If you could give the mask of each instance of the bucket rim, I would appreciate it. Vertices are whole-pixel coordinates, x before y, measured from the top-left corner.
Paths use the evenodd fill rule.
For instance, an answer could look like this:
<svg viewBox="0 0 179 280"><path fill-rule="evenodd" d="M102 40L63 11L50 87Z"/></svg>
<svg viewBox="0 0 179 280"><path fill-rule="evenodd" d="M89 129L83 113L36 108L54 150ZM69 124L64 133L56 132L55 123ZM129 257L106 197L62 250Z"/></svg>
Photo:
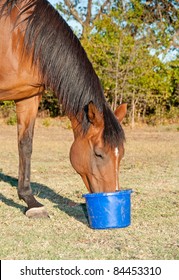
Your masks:
<svg viewBox="0 0 179 280"><path fill-rule="evenodd" d="M120 191L105 193L107 192L92 193L83 194L82 197L86 198L101 197L114 196L118 196L128 194L130 194L134 191L131 189L128 189L124 190L118 190Z"/></svg>

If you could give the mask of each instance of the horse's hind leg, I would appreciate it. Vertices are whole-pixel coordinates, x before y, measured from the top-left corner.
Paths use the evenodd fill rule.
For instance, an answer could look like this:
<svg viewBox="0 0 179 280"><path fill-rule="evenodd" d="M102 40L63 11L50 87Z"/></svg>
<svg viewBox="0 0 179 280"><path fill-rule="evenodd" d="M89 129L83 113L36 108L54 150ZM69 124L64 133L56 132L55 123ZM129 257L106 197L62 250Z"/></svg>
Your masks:
<svg viewBox="0 0 179 280"><path fill-rule="evenodd" d="M37 113L40 100L41 96L35 96L28 99L21 100L16 102L16 108L18 128L18 138L19 160L19 167L18 188L18 192L19 198L24 200L28 207L28 209L25 214L29 217L43 217L48 215L43 205L38 202L33 195L30 185L30 171L31 161L32 147L34 128L35 121Z"/></svg>

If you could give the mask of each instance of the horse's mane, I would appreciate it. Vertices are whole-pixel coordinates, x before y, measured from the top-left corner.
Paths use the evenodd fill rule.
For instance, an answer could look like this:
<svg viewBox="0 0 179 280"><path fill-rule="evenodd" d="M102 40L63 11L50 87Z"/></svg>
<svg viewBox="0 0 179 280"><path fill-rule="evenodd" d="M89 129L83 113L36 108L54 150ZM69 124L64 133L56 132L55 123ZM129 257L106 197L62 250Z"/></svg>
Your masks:
<svg viewBox="0 0 179 280"><path fill-rule="evenodd" d="M10 14L13 8L21 6L18 17L25 13L27 16L24 21L26 22L26 28L24 34L24 48L27 53L33 53L32 60L32 65L38 65L39 71L46 88L50 88L55 92L58 97L59 101L63 106L67 114L78 116L76 117L82 116L82 126L84 134L88 130L89 124L84 109L89 102L92 101L100 112L104 114L104 122L105 126L103 135L104 141L115 147L124 141L124 134L121 127L106 103L102 88L99 80L85 52L78 39L64 20L48 1L44 0L0 0L0 16L4 13Z"/></svg>

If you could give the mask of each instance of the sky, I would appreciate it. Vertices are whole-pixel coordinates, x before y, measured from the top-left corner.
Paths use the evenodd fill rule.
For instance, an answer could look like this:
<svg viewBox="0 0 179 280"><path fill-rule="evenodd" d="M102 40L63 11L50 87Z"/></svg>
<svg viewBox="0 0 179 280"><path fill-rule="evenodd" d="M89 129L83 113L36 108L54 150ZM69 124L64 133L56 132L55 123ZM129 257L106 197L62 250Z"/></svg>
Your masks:
<svg viewBox="0 0 179 280"><path fill-rule="evenodd" d="M48 0L50 3L54 5L54 4L58 3L58 0Z"/></svg>

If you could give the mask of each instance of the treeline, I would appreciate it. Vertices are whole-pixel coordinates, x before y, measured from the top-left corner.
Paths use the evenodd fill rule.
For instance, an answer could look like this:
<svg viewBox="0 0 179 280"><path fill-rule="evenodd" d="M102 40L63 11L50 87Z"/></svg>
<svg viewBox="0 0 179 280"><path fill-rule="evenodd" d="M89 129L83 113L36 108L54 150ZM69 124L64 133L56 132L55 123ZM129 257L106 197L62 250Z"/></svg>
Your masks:
<svg viewBox="0 0 179 280"><path fill-rule="evenodd" d="M98 4L94 1L88 0L86 6L82 6L80 1L64 1L64 5L57 5L60 11L66 16L69 21L72 18L81 25L81 33L78 34L81 38L81 42L87 52L89 57L92 62L95 69L101 80L107 100L110 102L112 108L115 109L117 105L124 102L128 102L128 119L134 127L135 121L156 122L162 122L168 118L175 120L178 112L179 98L179 13L179 5L178 1L157 0L149 1L142 0L98 1Z"/></svg>
<svg viewBox="0 0 179 280"><path fill-rule="evenodd" d="M179 102L179 1L155 0L150 1L144 0L122 0L118 1L102 0L97 2L91 0L85 1L86 5L81 1L64 0L57 4L57 8L70 24L71 19L74 26L76 26L75 31L87 53L101 81L105 95L112 108L115 109L117 105L124 102L128 103L128 120L134 127L135 121L141 121L151 123L158 123L163 122L167 119L175 121L177 117ZM62 108L57 105L57 101L49 91L43 99L41 109L50 109L50 115L55 116L59 114L63 114Z"/></svg>

